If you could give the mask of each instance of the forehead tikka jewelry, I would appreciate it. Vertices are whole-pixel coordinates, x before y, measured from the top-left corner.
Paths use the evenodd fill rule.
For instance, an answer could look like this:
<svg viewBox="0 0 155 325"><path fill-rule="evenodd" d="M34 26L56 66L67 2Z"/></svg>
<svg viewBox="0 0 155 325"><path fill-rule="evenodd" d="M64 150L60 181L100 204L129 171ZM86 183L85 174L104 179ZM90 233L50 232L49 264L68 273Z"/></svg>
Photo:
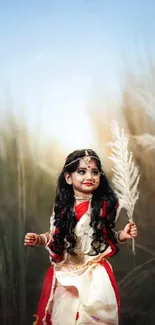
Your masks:
<svg viewBox="0 0 155 325"><path fill-rule="evenodd" d="M85 150L85 156L82 158L85 162L87 165L91 160L91 155L90 157L87 150Z"/></svg>
<svg viewBox="0 0 155 325"><path fill-rule="evenodd" d="M92 159L97 159L99 162L100 160L98 157L94 156L90 156L87 150L85 150L85 156L83 157L78 158L69 163L64 166L67 167L75 162L81 160L79 159L83 159L88 166L88 168L92 167L89 165L88 165Z"/></svg>

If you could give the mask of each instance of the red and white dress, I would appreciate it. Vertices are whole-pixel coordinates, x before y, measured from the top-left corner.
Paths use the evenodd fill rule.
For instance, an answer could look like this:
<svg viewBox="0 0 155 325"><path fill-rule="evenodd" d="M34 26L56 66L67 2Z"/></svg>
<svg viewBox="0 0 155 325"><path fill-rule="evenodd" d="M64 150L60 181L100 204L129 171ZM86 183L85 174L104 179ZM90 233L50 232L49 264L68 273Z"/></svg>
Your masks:
<svg viewBox="0 0 155 325"><path fill-rule="evenodd" d="M77 244L75 250L77 254L75 258L66 252L63 261L50 266L47 272L44 283L38 309L36 325L118 325L119 321L119 317L120 303L118 290L115 278L110 264L107 260L107 258L115 253L116 249L114 245L109 241L109 245L105 252L95 256L89 256L88 254L91 249L92 234L93 230L89 225L90 221L90 213L89 202L84 202L75 207L76 216L78 221L75 228L75 232L77 236ZM55 230L53 224L53 217L51 217L51 236ZM53 256L49 242L46 247L48 250L51 257Z"/></svg>

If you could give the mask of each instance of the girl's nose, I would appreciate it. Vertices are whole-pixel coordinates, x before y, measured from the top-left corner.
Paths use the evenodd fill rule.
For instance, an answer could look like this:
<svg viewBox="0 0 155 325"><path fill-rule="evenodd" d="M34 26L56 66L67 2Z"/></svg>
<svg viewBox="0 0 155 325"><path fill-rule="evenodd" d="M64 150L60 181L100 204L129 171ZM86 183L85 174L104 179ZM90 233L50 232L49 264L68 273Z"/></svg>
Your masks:
<svg viewBox="0 0 155 325"><path fill-rule="evenodd" d="M88 172L86 176L87 181L88 180L92 180L92 176L91 172Z"/></svg>

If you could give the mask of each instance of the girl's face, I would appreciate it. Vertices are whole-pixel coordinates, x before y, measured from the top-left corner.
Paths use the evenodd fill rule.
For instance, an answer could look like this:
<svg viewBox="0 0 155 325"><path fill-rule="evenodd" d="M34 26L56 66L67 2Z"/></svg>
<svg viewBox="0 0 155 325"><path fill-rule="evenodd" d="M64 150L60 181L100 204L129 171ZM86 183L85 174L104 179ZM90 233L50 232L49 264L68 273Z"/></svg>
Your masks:
<svg viewBox="0 0 155 325"><path fill-rule="evenodd" d="M67 183L73 186L74 194L78 196L78 195L85 194L90 194L95 190L96 190L99 185L100 179L100 173L96 164L95 160L92 160L88 163L87 163L82 159L80 159L78 169L74 172L70 174L68 173L65 174L65 178Z"/></svg>

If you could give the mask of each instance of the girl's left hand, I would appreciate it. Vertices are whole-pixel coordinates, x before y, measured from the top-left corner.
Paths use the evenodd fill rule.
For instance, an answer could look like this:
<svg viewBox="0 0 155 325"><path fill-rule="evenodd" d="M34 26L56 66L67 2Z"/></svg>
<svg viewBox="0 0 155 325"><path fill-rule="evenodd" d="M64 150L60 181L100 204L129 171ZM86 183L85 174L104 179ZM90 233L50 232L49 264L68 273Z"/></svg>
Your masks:
<svg viewBox="0 0 155 325"><path fill-rule="evenodd" d="M129 239L136 238L137 236L137 227L135 223L128 223L122 231L121 230L120 236L120 240L123 241Z"/></svg>

